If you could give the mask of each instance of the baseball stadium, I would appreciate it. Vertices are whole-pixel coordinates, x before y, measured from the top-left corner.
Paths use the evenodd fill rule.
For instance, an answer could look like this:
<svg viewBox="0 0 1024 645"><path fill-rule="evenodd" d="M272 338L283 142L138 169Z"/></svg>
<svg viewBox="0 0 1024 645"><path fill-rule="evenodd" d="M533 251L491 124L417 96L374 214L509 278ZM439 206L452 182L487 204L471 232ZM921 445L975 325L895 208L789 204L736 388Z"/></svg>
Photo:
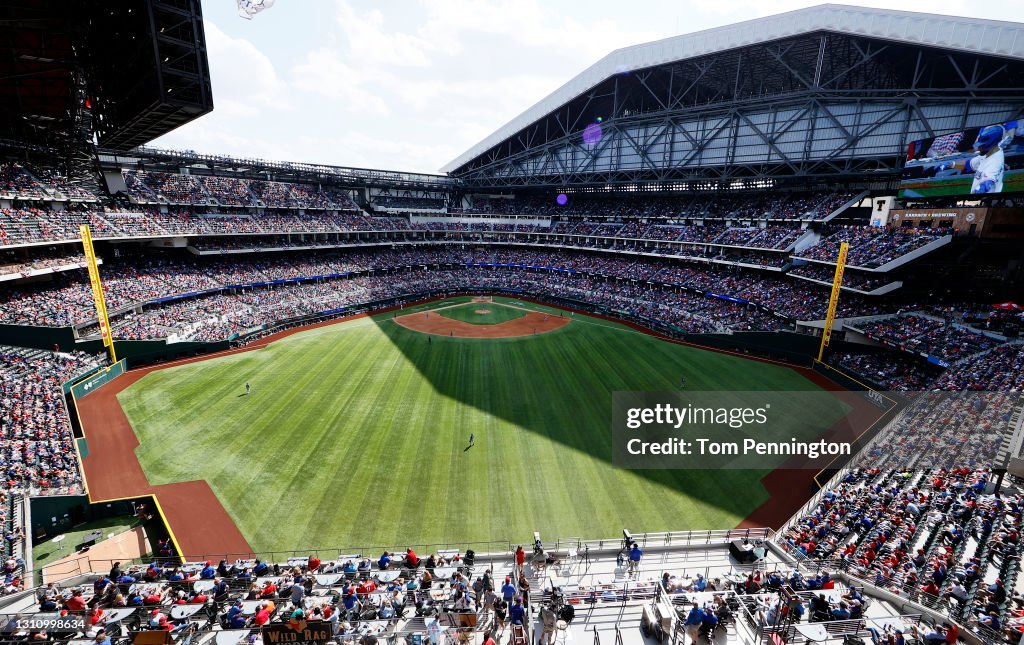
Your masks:
<svg viewBox="0 0 1024 645"><path fill-rule="evenodd" d="M401 153L384 169L357 167L339 146L336 163L231 154L215 147L215 109L244 113L229 84L211 74L224 32L202 10L265 29L311 8L264 0L135 0L111 2L1 1L0 211L0 516L5 538L0 643L42 641L73 645L251 645L285 643L548 645L732 644L1015 645L1024 633L1024 339L1024 23L828 3L614 48L536 102L511 98L519 113L433 173L404 171ZM160 137L202 126L210 145L201 151L165 147Z"/></svg>

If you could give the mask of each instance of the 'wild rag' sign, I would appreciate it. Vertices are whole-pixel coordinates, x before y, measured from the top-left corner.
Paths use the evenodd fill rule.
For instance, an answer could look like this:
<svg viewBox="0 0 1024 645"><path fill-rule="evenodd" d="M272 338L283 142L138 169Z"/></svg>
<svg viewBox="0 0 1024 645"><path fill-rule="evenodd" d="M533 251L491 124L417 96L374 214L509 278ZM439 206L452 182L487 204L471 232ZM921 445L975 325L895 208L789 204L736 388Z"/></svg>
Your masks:
<svg viewBox="0 0 1024 645"><path fill-rule="evenodd" d="M262 630L264 645L303 643L310 642L326 642L332 640L332 631L329 621L305 621L304 620L265 625Z"/></svg>

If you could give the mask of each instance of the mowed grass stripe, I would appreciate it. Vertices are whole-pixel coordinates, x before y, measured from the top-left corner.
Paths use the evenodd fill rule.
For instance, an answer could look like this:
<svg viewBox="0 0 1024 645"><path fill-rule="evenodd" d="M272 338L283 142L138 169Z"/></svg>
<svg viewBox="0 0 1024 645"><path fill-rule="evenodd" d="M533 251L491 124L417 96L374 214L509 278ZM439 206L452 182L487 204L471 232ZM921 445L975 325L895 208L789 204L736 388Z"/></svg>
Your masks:
<svg viewBox="0 0 1024 645"><path fill-rule="evenodd" d="M641 531L733 526L764 499L760 471L624 471L610 464L611 393L616 390L673 390L684 373L692 390L816 389L789 369L663 342L617 324L576 315L572 324L549 334L513 339L433 339L394 324L390 313L299 333L264 349L154 372L121 394L122 403L140 438L139 459L154 482L184 481L204 475L252 545L262 551L315 547L369 546L527 539L532 529L553 536L614 536L625 526ZM475 448L464 451L471 431L478 436ZM247 380L253 384L253 394L239 397Z"/></svg>
<svg viewBox="0 0 1024 645"><path fill-rule="evenodd" d="M393 449L399 447L404 437L409 436L412 430L408 427L409 418L396 406L392 404L392 391L403 391L402 382L415 376L414 370L403 369L402 361L396 360L389 362L381 361L373 367L372 372L376 382L375 386L360 388L365 394L365 417L375 422L372 436L359 437L358 427L351 440L361 445L361 450L356 451L356 459L350 466L353 476L346 487L346 506L352 508L351 520L364 526L367 531L375 535L387 535L392 519L389 512L366 513L364 509L377 508L386 509L397 495L405 495L401 480L394 478L390 466L397 460L393 458ZM420 415L420 410L413 410L411 414Z"/></svg>

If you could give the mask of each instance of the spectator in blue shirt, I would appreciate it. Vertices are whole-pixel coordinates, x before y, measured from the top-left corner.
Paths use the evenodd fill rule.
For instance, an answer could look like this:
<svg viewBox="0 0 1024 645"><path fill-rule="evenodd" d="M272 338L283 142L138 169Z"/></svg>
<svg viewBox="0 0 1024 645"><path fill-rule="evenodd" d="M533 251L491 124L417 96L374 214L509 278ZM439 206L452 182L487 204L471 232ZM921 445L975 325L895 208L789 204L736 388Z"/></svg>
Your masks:
<svg viewBox="0 0 1024 645"><path fill-rule="evenodd" d="M845 601L840 602L839 606L831 612L833 619L838 620L845 620L850 618L851 614L849 610Z"/></svg>
<svg viewBox="0 0 1024 645"><path fill-rule="evenodd" d="M703 621L703 612L694 602L684 622L684 628L686 633L690 638L690 643L696 643L699 629Z"/></svg>
<svg viewBox="0 0 1024 645"><path fill-rule="evenodd" d="M712 609L708 608L703 613L702 626L709 631L716 629L718 622L718 618Z"/></svg>
<svg viewBox="0 0 1024 645"><path fill-rule="evenodd" d="M269 567L267 564L258 559L257 558L255 565L253 569L253 573L257 576L262 576L268 571Z"/></svg>
<svg viewBox="0 0 1024 645"><path fill-rule="evenodd" d="M630 573L635 572L638 568L642 555L642 551L636 542L634 542L629 552L629 564L628 569Z"/></svg>
<svg viewBox="0 0 1024 645"><path fill-rule="evenodd" d="M511 582L511 578L506 577L504 583L501 588L502 595L505 602L511 605L516 592L516 588Z"/></svg>
<svg viewBox="0 0 1024 645"><path fill-rule="evenodd" d="M390 554L386 551L384 552L378 561L378 566L380 570L385 570L389 567L391 562L391 558Z"/></svg>
<svg viewBox="0 0 1024 645"><path fill-rule="evenodd" d="M360 603L357 597L354 593L348 592L343 598L343 603L345 608L347 612L352 612L357 611Z"/></svg>
<svg viewBox="0 0 1024 645"><path fill-rule="evenodd" d="M216 569L212 566L212 562L207 560L205 566L201 571L200 576L201 579L206 579L211 580L215 578L217 574Z"/></svg>
<svg viewBox="0 0 1024 645"><path fill-rule="evenodd" d="M509 613L511 624L517 625L521 625L524 623L525 609L522 603L522 598L517 597L515 600L515 604L510 608Z"/></svg>
<svg viewBox="0 0 1024 645"><path fill-rule="evenodd" d="M225 598L229 591L229 585L225 580L217 579L211 591L211 595L216 599L221 599Z"/></svg>

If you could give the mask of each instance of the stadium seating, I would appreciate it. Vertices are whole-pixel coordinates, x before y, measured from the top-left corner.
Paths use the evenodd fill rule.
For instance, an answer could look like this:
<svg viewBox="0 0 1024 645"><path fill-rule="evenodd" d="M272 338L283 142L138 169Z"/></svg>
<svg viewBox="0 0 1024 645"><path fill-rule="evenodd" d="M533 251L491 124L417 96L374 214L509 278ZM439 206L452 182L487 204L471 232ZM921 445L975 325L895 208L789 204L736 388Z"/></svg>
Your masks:
<svg viewBox="0 0 1024 645"><path fill-rule="evenodd" d="M876 227L847 227L839 229L813 246L800 252L797 257L834 263L838 257L840 245L844 241L850 243L850 250L847 257L847 265L875 268L891 262L951 233L944 229L884 229Z"/></svg>
<svg viewBox="0 0 1024 645"><path fill-rule="evenodd" d="M862 376L869 381L887 390L904 391L919 391L930 389L942 371L938 366L932 365L916 357L911 357L895 352L887 352L876 354L857 354L846 352L833 357L833 362L848 371Z"/></svg>
<svg viewBox="0 0 1024 645"><path fill-rule="evenodd" d="M417 210L443 211L445 208L445 203L443 199L402 196L380 195L371 200L371 204L375 209L396 210L400 211L404 209Z"/></svg>
<svg viewBox="0 0 1024 645"><path fill-rule="evenodd" d="M100 364L101 359L76 352L64 353L0 346L0 440L0 463L4 467L4 490L30 490L37 494L74 494L80 492L81 478L61 387L64 382Z"/></svg>
<svg viewBox="0 0 1024 645"><path fill-rule="evenodd" d="M763 315L754 307L710 296L714 303L733 311L721 325L738 329L774 330L792 324L785 319L817 319L824 315L823 288L755 272L728 272L711 267L691 267L641 259L619 259L613 255L597 255L566 251L534 251L507 249L464 251L454 246L430 246L404 251L357 251L295 257L275 255L251 257L161 260L125 258L104 268L108 309L114 313L128 306L168 296L217 289L226 286L387 268L432 265L512 264L495 274L508 277L505 288L516 289L528 267L550 267L627 280L640 279L659 284L643 286L660 294L654 299L672 298L677 286L702 294L711 293L754 303L778 315ZM93 319L90 298L84 271L64 273L48 284L24 287L0 294L0 322L66 327ZM879 312L877 303L851 297L843 300L843 313L865 315ZM469 267L457 283L458 288L472 288L472 276L488 272ZM423 290L456 288L440 278L433 284L423 284ZM737 317L744 307L749 313ZM710 303L701 307L707 314ZM544 293L560 294L545 288ZM562 277L567 285L573 279Z"/></svg>
<svg viewBox="0 0 1024 645"><path fill-rule="evenodd" d="M852 198L853 194L837 194L794 194L771 196L756 194L729 197L684 195L671 197L649 196L597 196L585 194L572 195L564 205L557 203L554 194L542 196L517 196L515 200L503 199L477 200L469 209L448 209L453 212L493 214L545 216L563 218L615 218L620 219L643 218L740 220L820 220Z"/></svg>
<svg viewBox="0 0 1024 645"><path fill-rule="evenodd" d="M843 287L869 292L890 283L892 279L883 275L879 276L872 274L855 271L845 271L843 275ZM834 267L811 264L795 267L788 272L792 275L801 276L831 284L834 278Z"/></svg>
<svg viewBox="0 0 1024 645"><path fill-rule="evenodd" d="M11 199L26 200L34 200L45 199L47 195L42 184L21 164L16 162L2 162L0 166L0 196Z"/></svg>
<svg viewBox="0 0 1024 645"><path fill-rule="evenodd" d="M922 315L905 314L888 318L857 324L856 327L865 333L868 337L899 348L903 351L914 352L928 356L933 356L945 362L956 361L977 353L992 349L1003 341L971 330L960 325Z"/></svg>
<svg viewBox="0 0 1024 645"><path fill-rule="evenodd" d="M565 208L544 199L525 197L515 200L496 200L483 211L557 217L551 228L528 224L458 221L412 222L406 217L367 217L344 191L311 185L224 177L127 170L123 174L130 199L121 198L117 206L101 204L99 197L51 172L37 171L35 176L18 164L6 164L7 184L16 201L14 207L0 214L0 245L77 239L79 224L90 223L96 239L189 235L315 232L386 231L430 231L515 233L548 232L579 237L554 240L568 245L629 250L639 247L633 240L671 241L717 246L685 250L685 255L777 267L787 263L783 254L745 259L732 247L786 251L805 233L797 226L781 224L757 224L754 219L817 219L850 195L796 195L769 199L759 196L712 198L582 199ZM378 196L370 206L401 212L403 207L443 211L443 201L429 198ZM32 202L43 197L67 204L59 208ZM685 220L708 220L706 225L680 222ZM660 251L680 255L679 248Z"/></svg>

